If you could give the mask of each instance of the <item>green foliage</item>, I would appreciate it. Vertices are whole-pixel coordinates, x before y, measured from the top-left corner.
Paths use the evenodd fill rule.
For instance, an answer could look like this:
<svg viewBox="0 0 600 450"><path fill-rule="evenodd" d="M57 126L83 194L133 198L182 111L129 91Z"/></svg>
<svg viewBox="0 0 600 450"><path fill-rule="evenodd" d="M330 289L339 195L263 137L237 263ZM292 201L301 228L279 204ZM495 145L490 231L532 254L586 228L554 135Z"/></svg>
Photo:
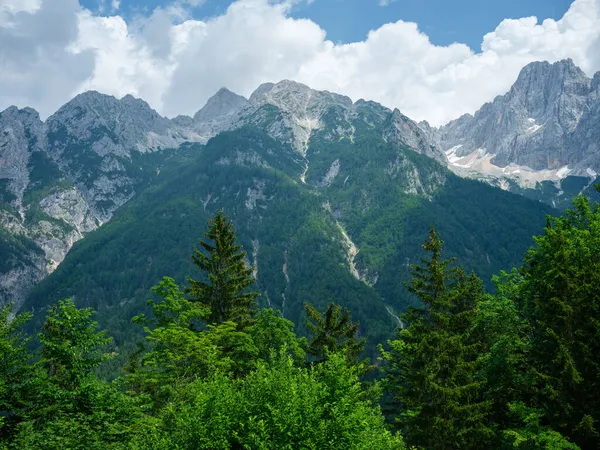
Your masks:
<svg viewBox="0 0 600 450"><path fill-rule="evenodd" d="M189 287L185 292L190 295L193 302L197 302L208 308L210 312L207 319L209 323L219 325L227 321L235 322L241 331L253 322L255 299L260 294L255 292L244 292L255 280L252 276L253 268L246 265L246 254L242 249L242 245L237 245L235 232L230 221L219 211L215 218L209 221L209 229L204 236L214 243L200 241L202 251L195 248L192 257L194 264L207 274L208 282L198 281L188 277Z"/></svg>
<svg viewBox="0 0 600 450"><path fill-rule="evenodd" d="M600 364L598 357L600 350L599 324L600 320L600 210L597 204L592 207L586 197L580 196L574 200L574 208L567 211L563 217L549 219L543 236L535 238L535 246L527 253L522 270L522 279L519 284L518 301L520 312L529 325L530 347L528 354L528 363L533 405L541 409L548 424L565 435L584 448L596 446L600 440L598 425L600 418L600 403L596 394L600 389Z"/></svg>
<svg viewBox="0 0 600 450"><path fill-rule="evenodd" d="M38 337L42 346L41 354L43 366L46 368L48 375L58 382L59 386L67 389L76 390L82 381L101 363L114 355L106 352L107 345L113 340L106 336L106 331L97 331L98 323L90 319L95 312L90 308L78 309L71 299L66 299L51 307L42 330Z"/></svg>
<svg viewBox="0 0 600 450"><path fill-rule="evenodd" d="M480 354L480 376L486 379L485 398L491 401L490 421L499 429L507 429L517 425L514 414L510 410L509 405L525 398L527 390L526 362L529 345L529 337L526 332L526 324L518 311L517 303L519 284L522 278L518 270L514 269L511 273L502 272L499 276L494 277L497 291L495 295L487 295L483 301L479 303L473 328L482 341L482 345L485 350Z"/></svg>
<svg viewBox="0 0 600 450"><path fill-rule="evenodd" d="M271 308L259 310L255 318L255 322L248 328L247 332L251 337L257 349L259 358L265 361L269 362L278 357L279 352L283 350L287 354L295 360L299 361L303 361L306 355L307 342L305 338L298 338L294 332L294 326L292 322L282 317L279 312L276 312Z"/></svg>
<svg viewBox="0 0 600 450"><path fill-rule="evenodd" d="M332 303L331 302L326 311L322 314L315 309L312 305L305 303L305 308L307 315L307 323L311 336L308 347L308 353L315 358L319 362L326 360L329 353L339 353L344 355L349 363L358 363L358 357L364 347L366 339L357 339L359 323L352 323L350 311Z"/></svg>
<svg viewBox="0 0 600 450"><path fill-rule="evenodd" d="M488 426L489 402L483 399L482 393L485 382L476 377L477 357L482 344L471 332L477 306L483 295L482 282L475 276L468 277L459 269L449 267L452 259L442 259L442 242L432 229L429 240L422 247L431 254L431 258L422 260L422 265L413 267L414 278L409 288L423 303L423 308L412 308L402 318L407 327L399 331L397 340L388 342L392 351L383 353L383 357L389 364L386 368L388 385L398 404L398 424L404 434L408 444L429 449L466 448L485 448L493 434Z"/></svg>
<svg viewBox="0 0 600 450"><path fill-rule="evenodd" d="M25 335L22 329L32 316L27 313L21 313L11 319L12 305L6 305L0 309L0 434L8 436L13 434L15 425L22 419L20 412L28 400L29 393L28 391L30 378L35 369L31 364L32 357L27 347L32 338Z"/></svg>
<svg viewBox="0 0 600 450"><path fill-rule="evenodd" d="M503 448L508 449L539 450L578 450L579 447L565 439L560 433L540 424L540 420L544 414L535 409L526 407L523 403L519 402L509 404L509 412L521 423L521 427L514 429L508 429L503 431Z"/></svg>
<svg viewBox="0 0 600 450"><path fill-rule="evenodd" d="M38 380L38 390L35 403L28 405L26 420L19 424L16 435L8 448L29 450L66 448L71 449L125 449L130 439L130 427L138 420L142 412L135 400L129 397L117 386L106 383L91 376L81 382L76 391L63 390L59 391L53 389L52 380L42 379Z"/></svg>
<svg viewBox="0 0 600 450"><path fill-rule="evenodd" d="M43 330L39 335L41 345L41 364L30 365L25 369L23 365L29 358L24 349L24 342L13 333L27 317L19 315L8 328L2 324L2 331L8 330L8 340L13 342L12 348L3 345L6 354L4 373L9 374L6 379L10 383L12 399L17 398L16 409L10 417L10 428L3 433L1 442L7 448L30 449L42 449L67 448L79 449L124 448L128 438L128 427L142 414L135 400L126 395L119 386L99 380L93 371L101 362L111 356L103 351L110 339L105 337L105 332L96 332L97 324L90 319L93 313L90 309L77 309L71 300L64 300L50 309Z"/></svg>
<svg viewBox="0 0 600 450"><path fill-rule="evenodd" d="M334 356L317 368L296 368L291 357L282 356L267 364L262 364L245 379L234 379L221 375L187 386L170 406L164 410L158 420L145 423L134 440L133 447L143 449L228 449L232 448L273 449L400 449L404 448L401 438L392 435L386 428L378 407L363 399L356 369L347 367L342 356Z"/></svg>
<svg viewBox="0 0 600 450"><path fill-rule="evenodd" d="M250 336L237 330L234 322L225 322L218 325L210 325L200 332L197 328L198 323L209 315L207 307L186 299L180 289L171 278L166 277L152 290L163 300L158 302L150 300L156 319L148 324L143 315L133 319L137 322L147 323L145 329L151 348L141 359L139 367L131 367L127 378L130 388L137 392L150 394L155 404L160 405L170 398L173 390L178 386L188 384L198 378L206 378L218 372L238 374L247 372L255 362L257 350Z"/></svg>

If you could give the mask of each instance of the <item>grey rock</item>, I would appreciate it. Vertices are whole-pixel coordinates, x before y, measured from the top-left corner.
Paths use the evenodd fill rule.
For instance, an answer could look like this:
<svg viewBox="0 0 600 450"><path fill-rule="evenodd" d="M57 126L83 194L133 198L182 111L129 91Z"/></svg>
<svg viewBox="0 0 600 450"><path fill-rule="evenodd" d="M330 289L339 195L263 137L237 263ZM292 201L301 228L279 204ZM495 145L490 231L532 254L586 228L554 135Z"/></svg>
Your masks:
<svg viewBox="0 0 600 450"><path fill-rule="evenodd" d="M225 88L221 88L218 92L207 101L206 105L195 114L193 119L197 122L203 123L224 118L235 114L241 110L247 102L246 98L237 94L236 94Z"/></svg>
<svg viewBox="0 0 600 450"><path fill-rule="evenodd" d="M522 166L535 170L555 170L568 166L572 174L584 174L588 168L600 169L600 156L597 151L598 97L597 91L600 78L598 74L592 80L569 59L552 64L545 62L535 62L524 67L515 83L506 95L499 96L491 103L485 104L474 116L465 115L436 131L436 139L444 150L455 148L455 156L465 156L481 149L481 154L493 155L492 163L502 168L511 164Z"/></svg>
<svg viewBox="0 0 600 450"><path fill-rule="evenodd" d="M0 113L0 181L4 181L7 196L14 197L4 199L5 203L12 202L17 208L21 205L24 193L29 183L29 171L28 167L31 153L35 151L41 151L45 145L45 127L37 112L31 108L19 109L13 106Z"/></svg>
<svg viewBox="0 0 600 450"><path fill-rule="evenodd" d="M405 146L410 148L417 152L428 156L441 162L445 162L446 158L441 150L432 138L433 134L430 127L426 122L421 126L402 114L398 109L394 109L390 118L389 123L384 132L384 136L388 142L392 142L400 146Z"/></svg>

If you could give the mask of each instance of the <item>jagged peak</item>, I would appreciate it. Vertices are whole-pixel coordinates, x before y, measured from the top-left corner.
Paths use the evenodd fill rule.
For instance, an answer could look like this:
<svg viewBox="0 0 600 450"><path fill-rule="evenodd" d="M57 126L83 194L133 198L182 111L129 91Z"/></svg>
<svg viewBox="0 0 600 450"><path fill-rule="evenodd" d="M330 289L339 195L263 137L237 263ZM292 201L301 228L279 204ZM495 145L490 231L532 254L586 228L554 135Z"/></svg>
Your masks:
<svg viewBox="0 0 600 450"><path fill-rule="evenodd" d="M107 102L116 102L120 101L116 97L111 95L105 94L95 90L89 90L78 94L72 99L62 107L72 104L88 104L91 102L96 102L100 101Z"/></svg>
<svg viewBox="0 0 600 450"><path fill-rule="evenodd" d="M77 95L71 100L61 107L58 111L72 106L89 107L105 106L113 108L118 108L123 106L130 107L134 107L148 110L158 115L158 113L143 99L135 97L131 94L127 94L120 99L112 95L101 93L95 90L88 90Z"/></svg>
<svg viewBox="0 0 600 450"><path fill-rule="evenodd" d="M36 111L31 108L28 107L21 109L14 105L10 105L12 106L7 107L4 111L0 112L0 115L16 115L22 113L27 113L30 111L37 113Z"/></svg>
<svg viewBox="0 0 600 450"><path fill-rule="evenodd" d="M231 115L239 111L246 103L247 99L241 95L237 94L222 86L214 95L208 99L206 103L194 116L194 120L198 122L203 122L226 116Z"/></svg>
<svg viewBox="0 0 600 450"><path fill-rule="evenodd" d="M0 113L0 118L14 117L18 117L23 120L25 119L30 121L32 120L37 121L41 121L39 112L32 108L28 107L23 108L19 108L15 105L11 105Z"/></svg>
<svg viewBox="0 0 600 450"><path fill-rule="evenodd" d="M539 84L549 79L559 76L563 83L570 80L576 79L585 80L590 80L582 69L576 65L572 59L568 58L552 63L552 64L547 61L538 61L527 64L521 71L514 86L520 86L525 84L534 83Z"/></svg>
<svg viewBox="0 0 600 450"><path fill-rule="evenodd" d="M592 79L591 86L591 90L593 91L599 88L600 86L600 71L599 71L595 73Z"/></svg>
<svg viewBox="0 0 600 450"><path fill-rule="evenodd" d="M353 103L352 99L346 96L325 90L315 90L302 83L286 79L276 83L264 83L255 90L250 97L249 104L254 105L259 105L267 103L276 106L285 110L296 111L303 111L309 108L331 105L340 105L346 108L352 107Z"/></svg>

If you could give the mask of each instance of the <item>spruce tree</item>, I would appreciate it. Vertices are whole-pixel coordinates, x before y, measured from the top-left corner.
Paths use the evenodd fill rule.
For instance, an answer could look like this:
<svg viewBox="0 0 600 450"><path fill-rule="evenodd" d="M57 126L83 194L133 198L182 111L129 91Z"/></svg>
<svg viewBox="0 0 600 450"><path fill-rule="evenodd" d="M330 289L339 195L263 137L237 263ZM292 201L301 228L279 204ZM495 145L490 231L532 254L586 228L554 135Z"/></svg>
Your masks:
<svg viewBox="0 0 600 450"><path fill-rule="evenodd" d="M256 299L260 294L245 291L255 280L252 275L254 269L247 264L246 253L236 242L236 233L230 221L220 211L213 220L209 220L209 230L205 233L206 241L199 240L200 249L194 248L192 259L195 265L207 275L207 281L200 281L188 278L189 286L186 291L192 301L197 302L209 308L210 312L207 318L207 323L218 325L228 321L236 322L239 330L244 330L252 323L255 312Z"/></svg>
<svg viewBox="0 0 600 450"><path fill-rule="evenodd" d="M422 247L432 255L429 259L422 259L422 266L412 266L413 277L408 289L420 299L423 307L411 308L402 318L407 327L399 331L397 339L389 342L392 351L383 353L383 359L389 363L386 369L388 386L397 401L397 421L405 436L408 445L430 449L468 448L485 448L492 434L487 425L488 403L482 399L483 381L477 379L478 338L471 331L477 305L483 294L482 282L474 275L468 276L461 269L450 267L454 259L442 259L443 243L432 229L429 238Z"/></svg>
<svg viewBox="0 0 600 450"><path fill-rule="evenodd" d="M333 303L330 303L327 309L323 314L316 310L313 305L305 303L305 310L307 314L306 322L310 333L312 335L308 345L308 349L307 353L316 358L317 362L321 362L326 359L327 351L331 353L341 353L346 357L348 361L358 363L358 356L364 347L365 339L357 339L359 323L353 323L351 319L351 315L349 310Z"/></svg>
<svg viewBox="0 0 600 450"><path fill-rule="evenodd" d="M10 317L13 311L13 303L0 307L0 437L0 449L13 436L17 424L23 420L23 412L26 406L31 400L31 389L32 379L37 375L38 364L32 364L32 356L29 352L28 347L32 338L24 333L23 328L31 319L31 314L27 313L18 314L14 317Z"/></svg>
<svg viewBox="0 0 600 450"><path fill-rule="evenodd" d="M600 212L598 205L592 206L587 198L580 196L574 202L574 210L568 210L564 217L550 219L543 236L535 238L535 245L526 256L520 286L519 310L529 327L530 345L528 355L529 377L531 397L523 400L544 411L544 423L570 438L582 448L600 448L600 402L598 394L600 387Z"/></svg>

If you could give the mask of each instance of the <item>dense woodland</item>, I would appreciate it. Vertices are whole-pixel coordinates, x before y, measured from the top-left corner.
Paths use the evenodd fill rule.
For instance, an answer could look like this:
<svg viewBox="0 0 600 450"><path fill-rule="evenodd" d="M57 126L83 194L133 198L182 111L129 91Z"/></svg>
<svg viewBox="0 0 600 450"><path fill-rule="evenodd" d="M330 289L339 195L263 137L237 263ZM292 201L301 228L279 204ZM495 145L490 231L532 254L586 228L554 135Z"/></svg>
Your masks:
<svg viewBox="0 0 600 450"><path fill-rule="evenodd" d="M300 180L304 163L293 149L271 138L258 128L245 128L220 134L203 146L192 145L162 154L143 154L164 162L158 175L116 212L112 219L75 244L59 267L36 287L21 308L34 314L29 328L41 328L47 306L65 298L72 298L79 307L93 307L100 326L109 330L120 355L105 364L100 372L112 372L125 363L123 356L132 352L143 335L143 328L131 326L131 317L150 311L146 304L151 288L165 275L183 287L188 277L202 278L189 255L207 221L221 209L234 221L238 240L258 270L253 289L262 294L257 300L260 307L272 307L294 323L296 334L306 335L304 302L309 302L322 312L333 302L351 310L354 320L360 322L360 334L368 338L364 351L374 360L379 356L378 345L392 337L398 322L387 310L397 315L419 302L403 286L410 278L409 265L419 263L421 245L432 225L444 239L446 256L456 256L467 271L475 270L490 291L492 274L518 265L533 236L543 228L546 214L556 214L552 208L474 180L460 178L434 160L409 149L394 147L373 133L357 133L355 140L325 140L320 134L311 138L306 184ZM350 270L348 251L341 232L341 226L359 250L353 260L361 280ZM315 187L338 159L341 169L329 187ZM224 165L223 160L235 161L243 156L266 162ZM254 204L249 200L248 193L255 193Z"/></svg>
<svg viewBox="0 0 600 450"><path fill-rule="evenodd" d="M459 261L444 258L441 236L433 228L423 247L423 261L411 267L412 279L405 286L417 301L402 317L402 326L392 340L379 345L379 359L365 358L365 341L349 310L333 304L317 309L315 299L305 299L306 337L298 337L291 322L272 309L258 309L252 269L231 222L221 214L213 218L192 257L199 274L181 286L166 276L153 289L155 296L148 304L151 312L133 318L147 336L135 351L129 353L120 376L109 381L101 368L119 354L107 331L99 331L91 308L80 308L68 298L49 308L39 334L26 333L30 313L12 314L9 306L0 313L0 447L8 449L335 449L595 449L600 447L600 357L600 207L581 195L561 218L548 218L546 227L525 255L521 267L494 276L495 293L487 293L482 279L462 269Z"/></svg>

